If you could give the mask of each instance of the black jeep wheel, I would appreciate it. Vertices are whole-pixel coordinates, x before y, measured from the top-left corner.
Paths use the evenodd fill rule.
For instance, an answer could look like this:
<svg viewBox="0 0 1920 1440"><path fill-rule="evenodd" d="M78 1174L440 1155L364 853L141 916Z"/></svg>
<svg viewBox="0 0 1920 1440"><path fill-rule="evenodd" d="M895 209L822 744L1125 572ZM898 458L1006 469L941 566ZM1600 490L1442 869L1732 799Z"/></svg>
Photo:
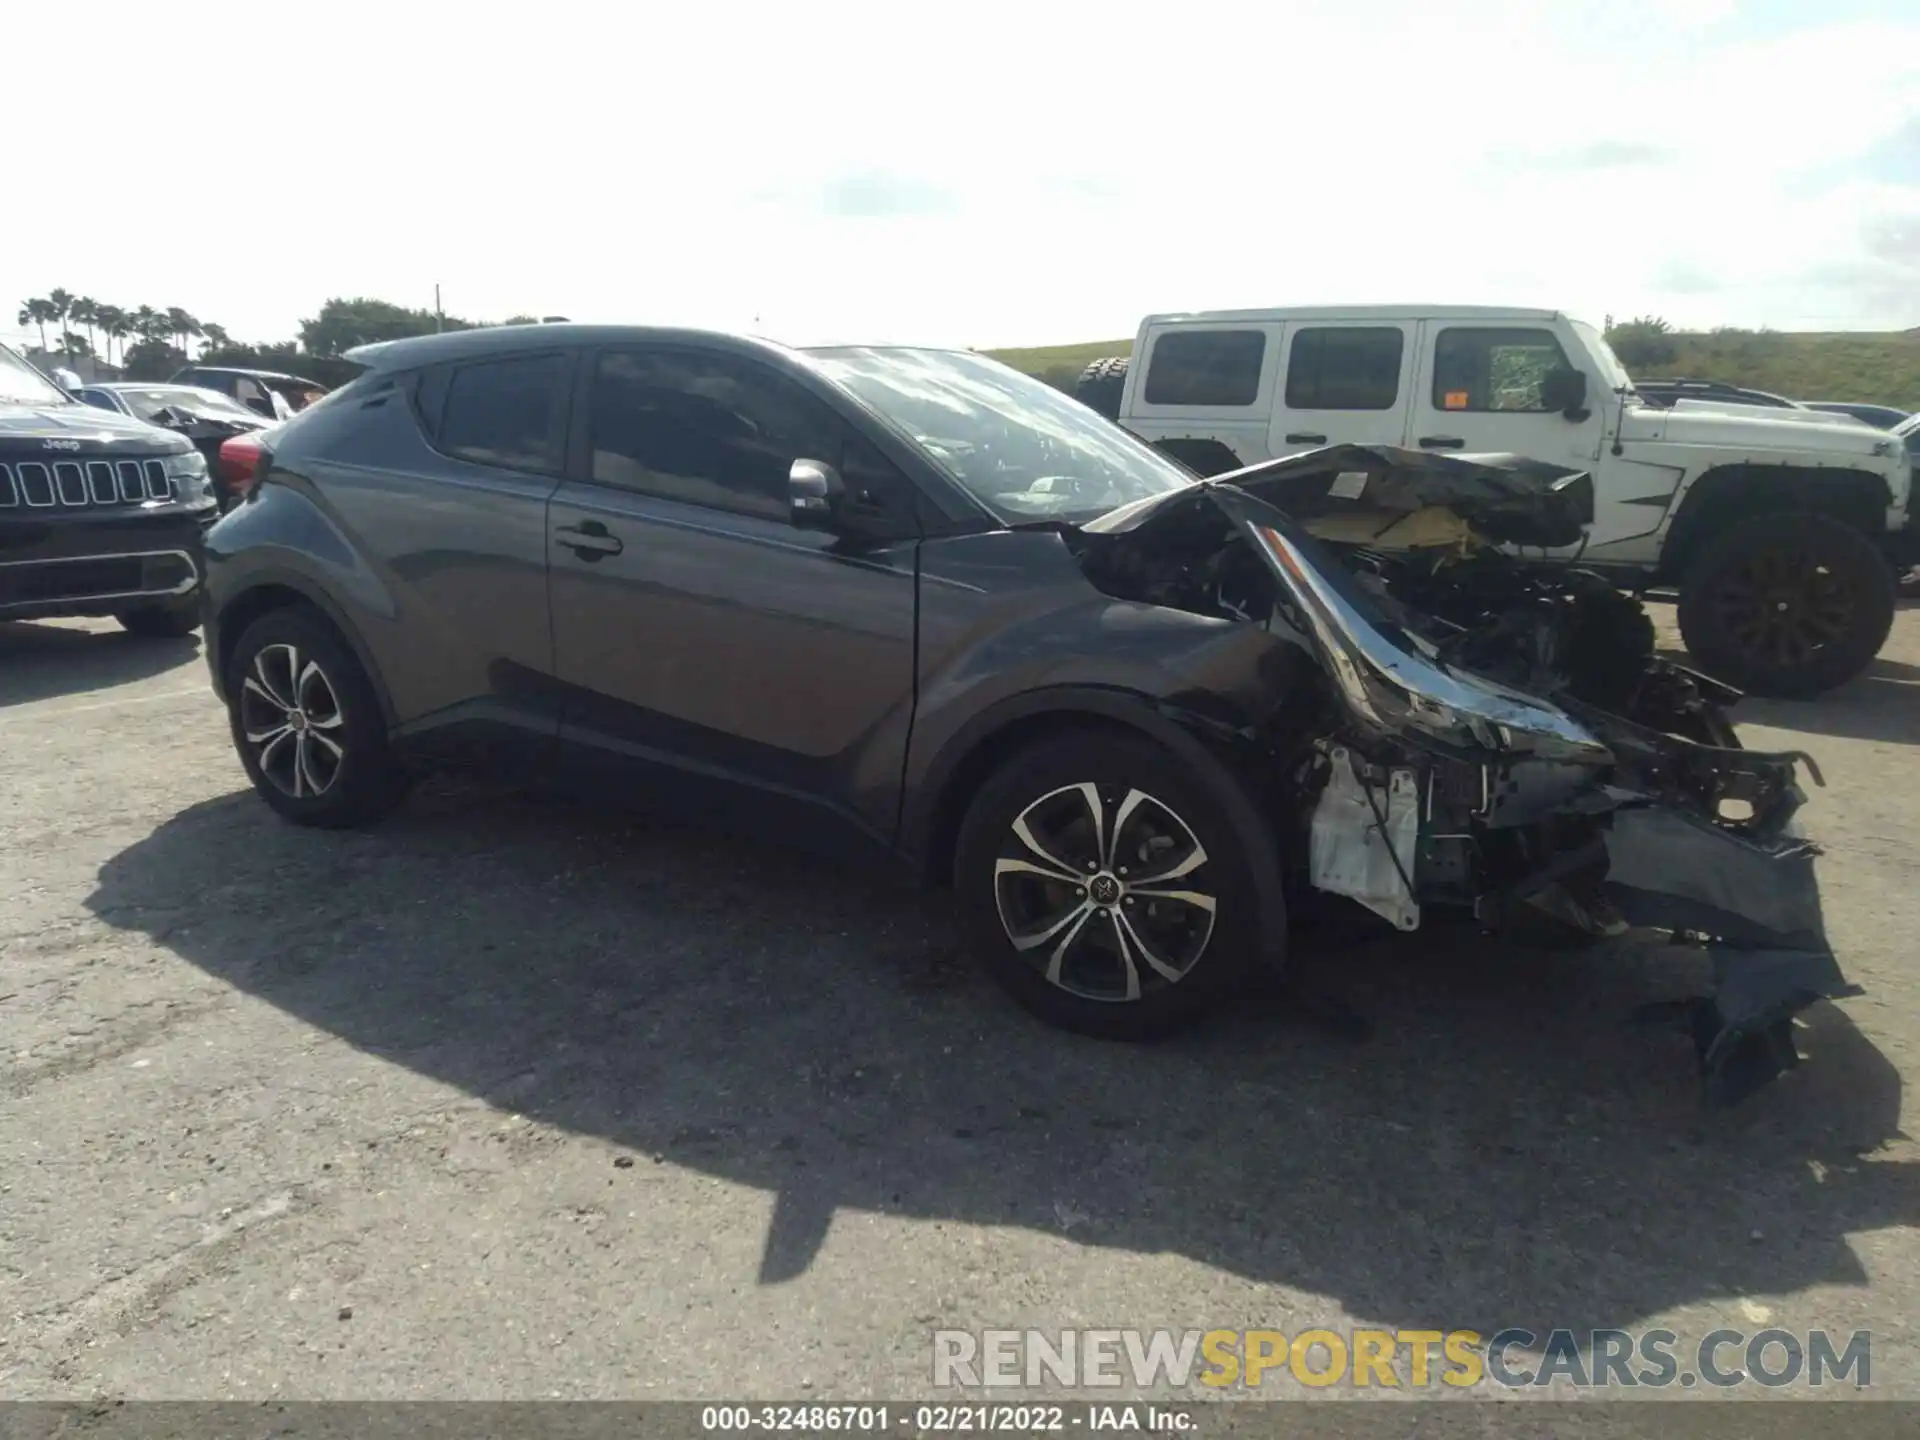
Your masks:
<svg viewBox="0 0 1920 1440"><path fill-rule="evenodd" d="M1099 358L1087 365L1076 382L1073 393L1075 398L1108 419L1118 419L1126 376L1129 366L1129 356Z"/></svg>
<svg viewBox="0 0 1920 1440"><path fill-rule="evenodd" d="M1189 1024L1231 992L1250 971L1258 936L1257 899L1244 844L1209 791L1177 758L1148 742L1102 732L1046 742L1013 758L988 780L966 816L956 847L956 891L963 919L995 978L1025 1007L1049 1022L1080 1033L1120 1039L1152 1039Z"/></svg>
<svg viewBox="0 0 1920 1440"><path fill-rule="evenodd" d="M1776 513L1743 520L1706 544L1689 566L1680 586L1678 621L1689 651L1706 673L1753 694L1806 699L1838 686L1864 670L1891 631L1896 585L1891 568L1868 537L1836 520L1821 515Z"/></svg>
<svg viewBox="0 0 1920 1440"><path fill-rule="evenodd" d="M297 607L271 611L248 627L236 643L225 677L233 741L255 790L276 812L297 824L341 829L371 822L396 806L409 789L409 778L389 744L386 723L373 687L352 651L322 617Z"/></svg>
<svg viewBox="0 0 1920 1440"><path fill-rule="evenodd" d="M117 612L114 617L125 630L138 637L151 639L180 638L191 634L200 624L198 596L189 596L184 599L145 605Z"/></svg>

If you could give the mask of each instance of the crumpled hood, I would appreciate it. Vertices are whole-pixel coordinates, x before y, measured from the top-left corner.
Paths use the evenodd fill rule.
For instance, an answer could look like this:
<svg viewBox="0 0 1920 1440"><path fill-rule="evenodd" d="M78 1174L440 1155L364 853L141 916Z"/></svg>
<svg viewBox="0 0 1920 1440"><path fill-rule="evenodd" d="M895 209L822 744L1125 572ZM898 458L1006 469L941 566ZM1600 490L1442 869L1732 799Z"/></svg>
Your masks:
<svg viewBox="0 0 1920 1440"><path fill-rule="evenodd" d="M1769 452L1816 453L1878 461L1874 468L1883 468L1898 442L1890 442L1886 433L1840 417L1841 423L1813 420L1791 411L1721 410L1689 403L1668 410L1629 405L1622 422L1622 441L1645 440L1687 445L1745 447L1760 455Z"/></svg>
<svg viewBox="0 0 1920 1440"><path fill-rule="evenodd" d="M0 442L77 441L85 448L137 442L147 451L164 452L180 448L184 443L179 437L140 420L79 403L68 405L34 405L0 404Z"/></svg>

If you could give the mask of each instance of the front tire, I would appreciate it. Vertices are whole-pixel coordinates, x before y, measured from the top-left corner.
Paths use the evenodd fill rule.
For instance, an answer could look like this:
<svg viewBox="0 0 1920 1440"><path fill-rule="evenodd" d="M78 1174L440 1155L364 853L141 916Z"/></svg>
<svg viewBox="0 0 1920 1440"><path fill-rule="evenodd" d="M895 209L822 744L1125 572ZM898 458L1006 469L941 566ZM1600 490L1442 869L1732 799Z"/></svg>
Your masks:
<svg viewBox="0 0 1920 1440"><path fill-rule="evenodd" d="M286 819L308 827L343 828L367 824L391 810L405 796L409 781L388 740L385 721L372 685L354 654L327 622L304 609L273 610L248 627L237 642L226 673L231 734L249 778L264 801Z"/></svg>
<svg viewBox="0 0 1920 1440"><path fill-rule="evenodd" d="M117 612L114 617L126 632L141 638L154 639L182 638L192 633L200 624L198 596L190 596L185 599L146 605Z"/></svg>
<svg viewBox="0 0 1920 1440"><path fill-rule="evenodd" d="M963 921L995 979L1026 1008L1054 1025L1083 1034L1131 1040L1157 1038L1190 1024L1241 986L1250 972L1258 935L1258 899L1244 844L1209 791L1175 756L1144 740L1096 732L1041 744L1014 757L988 780L968 812L956 844L956 890Z"/></svg>
<svg viewBox="0 0 1920 1440"><path fill-rule="evenodd" d="M1857 676L1874 658L1890 632L1895 606L1895 576L1869 537L1831 517L1777 512L1742 520L1709 542L1690 564L1679 589L1678 623L1688 650L1706 673L1755 695L1810 699Z"/></svg>

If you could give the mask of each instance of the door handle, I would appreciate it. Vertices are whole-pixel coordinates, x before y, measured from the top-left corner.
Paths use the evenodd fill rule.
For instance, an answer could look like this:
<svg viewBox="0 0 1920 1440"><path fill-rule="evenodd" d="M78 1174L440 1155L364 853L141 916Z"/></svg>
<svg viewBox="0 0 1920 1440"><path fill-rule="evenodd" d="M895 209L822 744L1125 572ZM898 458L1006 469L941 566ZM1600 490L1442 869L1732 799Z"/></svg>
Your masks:
<svg viewBox="0 0 1920 1440"><path fill-rule="evenodd" d="M1431 449L1456 449L1464 447L1464 440L1458 437L1446 436L1424 436L1419 438L1418 443L1420 447Z"/></svg>
<svg viewBox="0 0 1920 1440"><path fill-rule="evenodd" d="M623 542L609 533L604 525L596 521L587 521L576 527L558 527L554 532L556 542L570 549L583 559L592 561L606 555L619 555L624 549Z"/></svg>
<svg viewBox="0 0 1920 1440"><path fill-rule="evenodd" d="M1285 443L1318 444L1323 444L1327 443L1327 437L1323 434L1295 433L1289 433L1285 435Z"/></svg>

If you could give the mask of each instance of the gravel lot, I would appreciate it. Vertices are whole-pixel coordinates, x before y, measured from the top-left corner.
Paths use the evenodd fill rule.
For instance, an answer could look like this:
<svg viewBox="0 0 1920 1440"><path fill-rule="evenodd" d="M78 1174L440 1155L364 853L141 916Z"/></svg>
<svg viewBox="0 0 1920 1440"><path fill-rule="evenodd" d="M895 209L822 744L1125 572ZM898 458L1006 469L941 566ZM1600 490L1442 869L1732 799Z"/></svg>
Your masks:
<svg viewBox="0 0 1920 1440"><path fill-rule="evenodd" d="M1836 947L1867 997L1809 1012L1806 1066L1730 1117L1702 1117L1686 1039L1627 1022L1635 1005L1688 991L1698 971L1637 942L1549 952L1445 930L1301 956L1302 974L1370 1022L1365 1038L1283 1013L1237 1015L1164 1047L1125 1048L1054 1034L1019 1014L960 956L942 903L752 843L439 783L370 833L308 834L279 822L247 792L194 641L137 642L104 623L0 625L0 1395L15 1397L926 1397L933 1327L1668 1327L1693 1340L1718 1327L1873 1329L1875 1391L1920 1397L1920 1165L1900 1123L1903 1081L1916 1075L1920 613L1907 609L1876 672L1823 703L1743 705L1748 742L1812 750L1828 778L1810 806Z"/></svg>

